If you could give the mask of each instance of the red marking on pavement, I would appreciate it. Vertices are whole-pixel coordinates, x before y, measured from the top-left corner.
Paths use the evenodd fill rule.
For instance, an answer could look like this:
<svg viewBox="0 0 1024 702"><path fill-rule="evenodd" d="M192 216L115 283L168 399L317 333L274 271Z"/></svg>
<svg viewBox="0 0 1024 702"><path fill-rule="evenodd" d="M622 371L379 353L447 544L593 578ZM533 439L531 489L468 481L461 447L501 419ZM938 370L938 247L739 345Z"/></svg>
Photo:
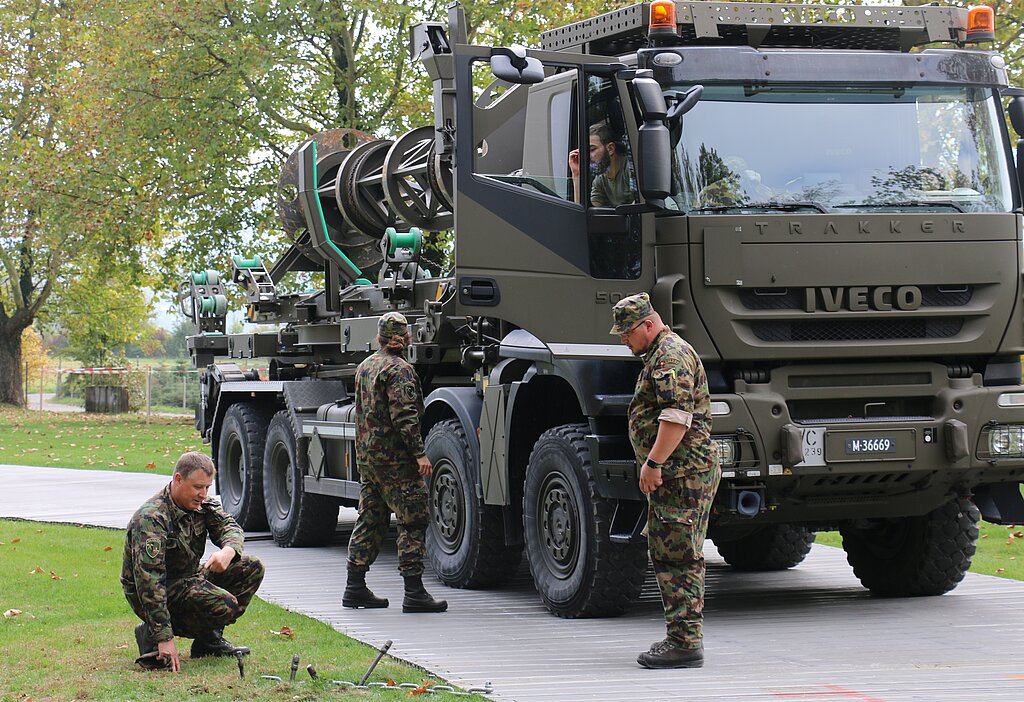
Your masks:
<svg viewBox="0 0 1024 702"><path fill-rule="evenodd" d="M820 686L826 690L815 692L797 692L773 693L773 696L779 698L827 698L831 699L838 698L857 700L861 702L886 702L884 699L871 696L853 690L849 690L833 684L825 684ZM1024 680L1024 675L1020 677Z"/></svg>

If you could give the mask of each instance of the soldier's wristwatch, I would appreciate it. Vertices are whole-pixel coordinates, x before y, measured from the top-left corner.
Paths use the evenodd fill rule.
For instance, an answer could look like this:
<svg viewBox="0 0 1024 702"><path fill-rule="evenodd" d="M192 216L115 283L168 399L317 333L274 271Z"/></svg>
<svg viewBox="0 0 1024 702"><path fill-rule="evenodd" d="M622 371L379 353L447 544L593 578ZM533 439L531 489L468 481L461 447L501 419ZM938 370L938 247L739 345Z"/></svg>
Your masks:
<svg viewBox="0 0 1024 702"><path fill-rule="evenodd" d="M661 470L663 466L663 463L658 463L654 461L648 457L645 461L644 465L654 470Z"/></svg>

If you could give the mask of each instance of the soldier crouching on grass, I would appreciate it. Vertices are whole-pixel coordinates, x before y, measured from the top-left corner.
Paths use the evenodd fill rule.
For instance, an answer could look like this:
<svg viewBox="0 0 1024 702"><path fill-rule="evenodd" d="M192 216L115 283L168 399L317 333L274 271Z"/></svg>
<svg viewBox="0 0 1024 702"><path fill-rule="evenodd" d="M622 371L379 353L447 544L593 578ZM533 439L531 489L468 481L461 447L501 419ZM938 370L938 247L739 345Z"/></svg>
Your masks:
<svg viewBox="0 0 1024 702"><path fill-rule="evenodd" d="M180 658L174 642L174 636L192 637L191 657L234 655L239 648L223 639L223 628L240 618L263 580L264 566L258 558L242 554L244 532L216 500L206 497L215 473L214 461L200 452L188 452L179 457L170 484L141 506L129 522L125 544L121 582L126 597L133 610L142 620L135 630L140 656L136 662L144 668L180 670ZM220 549L200 565L208 536Z"/></svg>

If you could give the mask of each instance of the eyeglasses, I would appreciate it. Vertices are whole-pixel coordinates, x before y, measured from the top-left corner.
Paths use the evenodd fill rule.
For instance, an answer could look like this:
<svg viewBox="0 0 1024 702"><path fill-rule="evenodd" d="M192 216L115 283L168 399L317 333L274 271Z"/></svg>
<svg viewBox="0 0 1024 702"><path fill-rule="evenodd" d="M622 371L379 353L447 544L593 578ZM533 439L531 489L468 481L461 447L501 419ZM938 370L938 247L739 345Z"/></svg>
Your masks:
<svg viewBox="0 0 1024 702"><path fill-rule="evenodd" d="M648 320L644 319L639 322L626 331L619 335L620 341L624 341L635 331Z"/></svg>

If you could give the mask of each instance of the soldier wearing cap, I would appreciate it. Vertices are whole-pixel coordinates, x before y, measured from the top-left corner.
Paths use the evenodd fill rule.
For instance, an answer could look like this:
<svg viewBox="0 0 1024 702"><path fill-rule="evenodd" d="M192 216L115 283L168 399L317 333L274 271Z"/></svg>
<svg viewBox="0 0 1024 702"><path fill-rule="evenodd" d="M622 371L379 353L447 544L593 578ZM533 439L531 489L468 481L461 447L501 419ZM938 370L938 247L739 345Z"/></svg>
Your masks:
<svg viewBox="0 0 1024 702"><path fill-rule="evenodd" d="M355 374L356 458L361 480L358 518L349 542L348 579L342 602L343 606L354 608L384 608L390 604L386 598L378 597L366 586L366 573L379 554L393 511L397 518L399 570L404 579L403 612L444 612L448 602L434 600L425 589L422 580L428 512L426 478L432 473L432 465L425 452L421 431L423 400L418 377L413 367L403 356L411 340L407 319L400 313L388 312L378 322L379 350L359 364Z"/></svg>
<svg viewBox="0 0 1024 702"><path fill-rule="evenodd" d="M243 553L244 536L241 527L207 493L214 480L215 466L209 456L196 452L187 452L178 459L171 482L139 508L128 523L120 581L126 598L141 622L134 628L140 656L136 661L142 668L180 670L180 660L174 638L178 636L192 638L191 659L209 656L229 656L249 649L235 646L223 638L223 629L242 616L264 578L264 566L258 558ZM219 549L200 565L208 537Z"/></svg>
<svg viewBox="0 0 1024 702"><path fill-rule="evenodd" d="M613 308L614 325L610 331L644 361L629 409L628 421L629 435L640 468L639 487L649 498L647 531L651 557L662 596L668 635L637 658L639 664L648 668L702 667L703 663L702 624L705 565L702 549L708 525L710 510L721 476L716 445L711 439L711 419L708 383L702 363L693 348L665 325L645 292L622 299Z"/></svg>

